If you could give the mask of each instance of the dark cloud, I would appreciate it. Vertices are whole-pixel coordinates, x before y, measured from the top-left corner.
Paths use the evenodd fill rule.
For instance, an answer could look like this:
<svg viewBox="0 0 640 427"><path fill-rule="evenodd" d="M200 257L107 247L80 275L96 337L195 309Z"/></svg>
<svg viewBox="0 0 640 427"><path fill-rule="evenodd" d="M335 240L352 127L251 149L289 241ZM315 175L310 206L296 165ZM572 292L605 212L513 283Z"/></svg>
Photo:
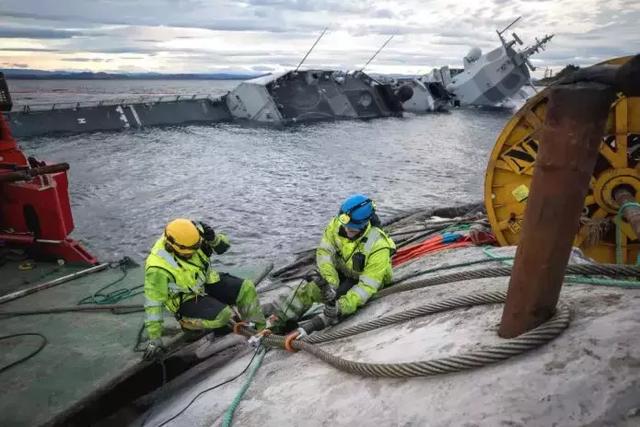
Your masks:
<svg viewBox="0 0 640 427"><path fill-rule="evenodd" d="M9 46L0 48L0 52L45 52L69 54L74 57L89 59L91 53L114 59L141 58L139 68L145 68L144 58L155 56L154 66L167 71L191 66L208 69L221 66L270 67L295 66L306 49L325 26L330 28L328 36L309 59L309 64L337 66L349 61L366 60L377 47L377 36L398 35L375 61L376 65L439 66L445 64L460 65L461 59L471 46L480 46L485 52L500 45L494 29L504 27L521 14L524 18L506 34L516 30L527 46L545 31L559 33L544 52L533 57L537 64L590 63L636 49L640 43L640 12L638 0L596 0L592 7L581 7L578 0L563 0L558 8L538 4L543 0L480 0L475 2L428 0L378 1L370 0L137 0L134 7L129 0L67 0L56 2L37 0L0 0L0 15L3 19L0 37L24 37L41 40L40 48L20 49ZM350 51L330 48L344 33L361 46Z"/></svg>
<svg viewBox="0 0 640 427"><path fill-rule="evenodd" d="M6 67L9 68L25 68L23 69L29 68L29 66L28 64L20 63L5 63Z"/></svg>
<svg viewBox="0 0 640 427"><path fill-rule="evenodd" d="M129 2L122 14L117 13L118 8L107 9L103 3L94 0L96 9L85 15L36 13L5 10L0 10L0 14L10 18L23 18L63 22L73 25L101 24L106 25L165 27L192 29L201 29L217 31L254 32L270 32L274 33L293 32L311 32L325 27L325 23L312 22L303 24L299 24L280 19L274 19L270 14L268 19L258 17L222 16L213 13L205 8L202 14L195 12L182 14L156 7L148 0L148 7L145 7L144 2L138 2L137 7L146 12L142 14L132 14ZM84 34L98 36L98 33Z"/></svg>
<svg viewBox="0 0 640 427"><path fill-rule="evenodd" d="M394 19L397 17L397 14L390 9L377 9L369 14L373 17L379 18Z"/></svg>
<svg viewBox="0 0 640 427"><path fill-rule="evenodd" d="M47 28L29 27L10 27L4 26L0 28L0 38L18 38L41 39L68 39L82 34L81 32L69 30L60 30Z"/></svg>
<svg viewBox="0 0 640 427"><path fill-rule="evenodd" d="M321 11L348 13L361 13L371 9L374 3L366 0L276 0L244 0L241 2L249 6L274 8L280 11L287 10L305 12L323 12Z"/></svg>

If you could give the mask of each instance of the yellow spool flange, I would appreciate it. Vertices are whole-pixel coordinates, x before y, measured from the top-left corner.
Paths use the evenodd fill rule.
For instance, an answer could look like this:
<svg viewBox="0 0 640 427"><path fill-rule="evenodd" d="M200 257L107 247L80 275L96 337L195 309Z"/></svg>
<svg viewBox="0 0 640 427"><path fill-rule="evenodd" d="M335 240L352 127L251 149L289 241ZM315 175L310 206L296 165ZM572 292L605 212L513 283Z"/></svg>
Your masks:
<svg viewBox="0 0 640 427"><path fill-rule="evenodd" d="M586 255L602 262L615 263L615 230L614 219L619 208L613 199L613 190L621 184L636 191L636 199L640 202L640 97L625 97L620 95L612 105L603 140L581 219L581 228L573 243L582 249ZM484 198L489 220L499 243L503 245L516 245L519 239L529 188L533 173L543 121L545 117L548 91L544 90L532 98L515 114L502 131L491 154L485 177ZM628 223L622 221L622 234L623 262L635 264L640 248L640 242ZM630 57L611 59L605 64L621 64L627 61Z"/></svg>

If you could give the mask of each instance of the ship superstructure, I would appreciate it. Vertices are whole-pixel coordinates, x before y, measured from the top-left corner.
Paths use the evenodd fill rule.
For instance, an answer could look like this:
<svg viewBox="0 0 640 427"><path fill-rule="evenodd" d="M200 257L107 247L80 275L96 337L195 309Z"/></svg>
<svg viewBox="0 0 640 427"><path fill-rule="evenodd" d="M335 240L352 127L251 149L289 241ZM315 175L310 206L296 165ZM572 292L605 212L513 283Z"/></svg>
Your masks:
<svg viewBox="0 0 640 427"><path fill-rule="evenodd" d="M452 69L446 66L434 70L429 74L421 78L423 82L440 82L454 98L454 102L459 105L500 106L504 101L517 94L526 85L531 84L531 77L530 72L535 70L529 59L533 55L544 49L545 45L552 39L553 35L546 35L532 45L520 50L516 50L516 45L523 45L523 40L514 32L510 41L505 38L504 33L521 18L518 18L503 30L496 32L502 45L484 54L480 48L474 46L463 59L464 69Z"/></svg>

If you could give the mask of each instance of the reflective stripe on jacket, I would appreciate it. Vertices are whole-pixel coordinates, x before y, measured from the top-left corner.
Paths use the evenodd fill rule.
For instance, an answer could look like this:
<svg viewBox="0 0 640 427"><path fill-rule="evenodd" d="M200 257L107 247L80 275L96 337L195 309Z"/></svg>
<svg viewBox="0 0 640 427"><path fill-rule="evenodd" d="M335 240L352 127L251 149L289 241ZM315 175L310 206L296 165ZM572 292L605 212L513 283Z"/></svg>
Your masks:
<svg viewBox="0 0 640 427"><path fill-rule="evenodd" d="M337 287L340 281L338 272L347 277L356 278L359 282L346 293L337 300L341 314L351 314L364 304L380 289L392 281L391 255L395 252L395 244L382 229L368 225L363 234L357 239L353 241L339 235L341 224L335 216L325 230L319 246L316 252L316 261L319 272L330 285ZM364 257L364 267L361 272L355 271L353 266L354 256L360 252Z"/></svg>

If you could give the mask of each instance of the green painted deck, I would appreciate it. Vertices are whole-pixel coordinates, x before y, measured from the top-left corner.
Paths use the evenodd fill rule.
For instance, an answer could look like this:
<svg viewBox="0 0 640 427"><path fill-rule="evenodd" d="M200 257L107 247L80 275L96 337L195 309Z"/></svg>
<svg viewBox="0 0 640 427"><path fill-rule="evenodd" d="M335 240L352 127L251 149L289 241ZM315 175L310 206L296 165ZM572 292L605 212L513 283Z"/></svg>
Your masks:
<svg viewBox="0 0 640 427"><path fill-rule="evenodd" d="M69 412L100 391L108 388L144 366L140 353L134 351L139 331L143 323L144 313L114 314L108 311L98 312L77 312L8 317L0 315L0 336L23 333L41 333L47 338L48 345L36 356L0 374L0 383L3 389L0 401L0 412L3 426L35 426L60 422ZM122 276L120 268L110 268L0 305L0 312L48 309L77 305L80 300ZM17 262L9 262L0 267L0 295L5 294L75 272L86 267L68 266L59 267L54 264L37 264L33 270L19 271ZM36 336L12 338L1 342L0 367L5 366L37 349L41 340ZM128 270L126 278L110 290L143 284L143 267L135 267ZM266 273L268 267L263 265L252 268L225 270L234 274L257 281ZM181 334L172 314L166 313L165 326L174 336L165 337L165 343L176 346L180 341ZM121 302L121 304L143 304L143 294Z"/></svg>

